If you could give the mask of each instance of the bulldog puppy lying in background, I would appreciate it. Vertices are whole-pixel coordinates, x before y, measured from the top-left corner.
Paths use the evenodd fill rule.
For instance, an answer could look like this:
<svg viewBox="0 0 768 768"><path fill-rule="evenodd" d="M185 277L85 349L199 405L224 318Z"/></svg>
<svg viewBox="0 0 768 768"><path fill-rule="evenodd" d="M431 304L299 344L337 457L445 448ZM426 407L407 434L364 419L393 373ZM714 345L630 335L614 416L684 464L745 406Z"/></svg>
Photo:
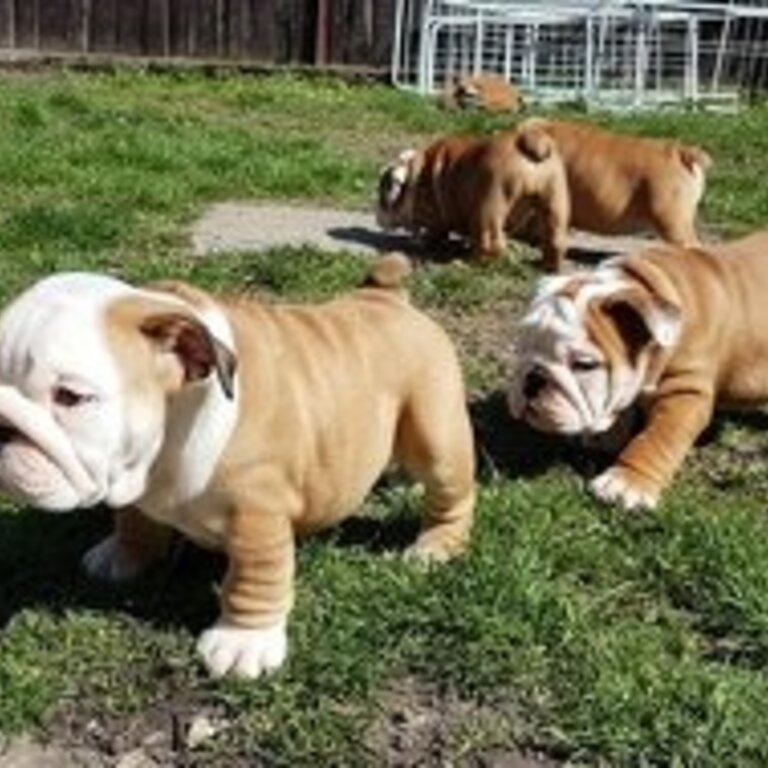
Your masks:
<svg viewBox="0 0 768 768"><path fill-rule="evenodd" d="M225 551L229 568L221 591L221 617L200 639L197 647L211 673L253 677L280 666L287 652L286 619L291 607L295 537L335 523L355 510L393 458L425 487L426 517L411 554L440 562L462 551L468 540L474 506L474 450L461 372L452 343L435 323L411 306L398 286L408 267L405 258L393 256L379 260L366 287L319 306L272 306L242 298L225 301L181 283L138 289L106 276L62 273L43 280L18 297L0 317L0 486L16 498L46 510L69 510L102 502L119 509L115 532L86 554L84 564L90 574L112 580L131 578L166 551L172 527L203 545Z"/></svg>
<svg viewBox="0 0 768 768"><path fill-rule="evenodd" d="M606 263L593 272L542 280L539 291L522 322L509 397L511 414L546 432L575 435L601 433L611 427L623 411L636 402L646 411L645 427L625 446L614 465L590 483L596 497L629 509L655 506L692 445L711 420L714 407L754 407L768 403L768 230L720 247L686 249L664 246Z"/></svg>
<svg viewBox="0 0 768 768"><path fill-rule="evenodd" d="M481 74L476 76L465 75L456 77L453 82L444 92L441 96L439 102L442 107L448 109L477 109L495 113L506 112L514 113L519 111L525 106L522 97L516 86L500 75L490 74Z"/></svg>
<svg viewBox="0 0 768 768"><path fill-rule="evenodd" d="M382 172L379 182L377 220L380 226L389 230L401 228L433 238L446 238L452 233L468 237L475 258L480 261L492 260L503 254L507 244L507 233L513 233L534 215L540 222L544 266L551 271L559 271L564 256L569 218L569 201L564 167L551 139L536 126L520 131L505 131L487 138L456 136L441 139L422 151L408 150Z"/></svg>
<svg viewBox="0 0 768 768"><path fill-rule="evenodd" d="M684 145L676 141L646 138L616 134L586 123L533 118L520 125L521 131L535 127L545 132L555 143L566 169L571 203L571 227L604 235L625 234L649 229L664 240L677 245L688 246L698 242L695 227L696 209L705 189L705 173L712 163L709 155L698 147Z"/></svg>

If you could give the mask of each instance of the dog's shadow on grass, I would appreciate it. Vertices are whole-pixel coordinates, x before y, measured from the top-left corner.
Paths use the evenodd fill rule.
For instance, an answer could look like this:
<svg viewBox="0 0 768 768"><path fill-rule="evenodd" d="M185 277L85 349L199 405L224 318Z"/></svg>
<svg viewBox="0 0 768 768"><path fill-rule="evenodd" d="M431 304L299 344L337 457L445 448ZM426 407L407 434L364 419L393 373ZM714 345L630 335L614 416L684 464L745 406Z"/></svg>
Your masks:
<svg viewBox="0 0 768 768"><path fill-rule="evenodd" d="M615 249L592 248L574 247L568 248L566 255L568 260L581 267L593 268L598 266L604 261L610 258L621 255L622 251Z"/></svg>
<svg viewBox="0 0 768 768"><path fill-rule="evenodd" d="M414 238L404 233L396 233L359 226L346 226L342 227L330 227L327 231L328 236L343 243L362 246L380 251L399 251L411 255L417 244Z"/></svg>
<svg viewBox="0 0 768 768"><path fill-rule="evenodd" d="M561 435L548 435L537 431L520 421L513 419L509 414L504 393L494 392L489 395L471 402L470 409L474 431L480 478L498 475L510 478L531 478L544 474L555 465L564 464L583 476L591 476L608 466L615 454L611 451L587 448L581 440L565 438Z"/></svg>
<svg viewBox="0 0 768 768"><path fill-rule="evenodd" d="M365 247L381 253L395 251L403 253L415 261L441 263L472 260L471 249L466 239L456 236L433 238L418 236L403 232L392 232L357 225L346 227L330 227L327 231L327 235L340 243ZM605 260L625 253L626 249L613 246L609 243L596 243L590 247L572 246L568 248L567 259L580 267L595 267ZM537 238L518 233L516 236L510 236L510 240L540 250L540 244Z"/></svg>
<svg viewBox="0 0 768 768"><path fill-rule="evenodd" d="M403 552L411 544L416 540L421 524L421 515L401 515L396 514L378 518L368 517L363 515L350 517L328 532L321 535L332 545L343 549L352 548L362 549L366 552L377 555Z"/></svg>
<svg viewBox="0 0 768 768"><path fill-rule="evenodd" d="M762 410L724 410L716 415L712 422L705 431L704 438L707 442L716 440L724 430L728 424L747 428L756 432L763 432L768 433L768 411Z"/></svg>
<svg viewBox="0 0 768 768"><path fill-rule="evenodd" d="M124 614L162 628L186 628L196 632L213 622L218 613L215 586L224 576L224 558L199 549L179 539L168 558L149 570L147 574L125 584L113 584L88 578L80 564L83 554L110 532L111 514L105 509L64 514L56 514L25 510L0 515L0 630L26 609L41 610L58 615L77 609Z"/></svg>
<svg viewBox="0 0 768 768"><path fill-rule="evenodd" d="M333 227L326 230L329 236L343 244L361 245L382 253L395 251L403 253L416 262L431 262L442 263L470 259L470 249L464 241L456 237L431 239L400 232L390 232L358 226Z"/></svg>

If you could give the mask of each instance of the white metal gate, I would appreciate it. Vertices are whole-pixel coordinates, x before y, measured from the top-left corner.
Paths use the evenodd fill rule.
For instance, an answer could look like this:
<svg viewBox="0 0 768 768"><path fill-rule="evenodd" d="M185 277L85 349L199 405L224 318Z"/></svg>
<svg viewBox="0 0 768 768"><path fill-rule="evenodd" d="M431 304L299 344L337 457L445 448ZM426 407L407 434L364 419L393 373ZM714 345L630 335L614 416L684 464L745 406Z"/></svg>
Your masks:
<svg viewBox="0 0 768 768"><path fill-rule="evenodd" d="M497 73L516 83L530 101L541 102L583 100L586 104L620 108L637 108L667 104L733 104L739 95L768 79L768 0L747 3L706 1L644 0L633 2L617 0L444 0L398 0L392 75L394 83L427 94L442 89L457 74Z"/></svg>

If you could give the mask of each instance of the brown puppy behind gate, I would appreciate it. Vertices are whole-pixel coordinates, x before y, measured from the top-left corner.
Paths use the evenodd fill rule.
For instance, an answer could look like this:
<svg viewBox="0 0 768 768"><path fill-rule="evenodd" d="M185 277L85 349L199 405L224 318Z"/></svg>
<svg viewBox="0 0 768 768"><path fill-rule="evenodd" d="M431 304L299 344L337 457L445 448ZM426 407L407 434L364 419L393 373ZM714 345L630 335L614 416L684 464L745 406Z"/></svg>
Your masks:
<svg viewBox="0 0 768 768"><path fill-rule="evenodd" d="M439 99L440 106L447 109L476 109L496 113L510 112L515 113L524 108L524 102L522 96L516 86L500 75L488 74L482 74L474 76L466 75L455 78L452 84L447 87Z"/></svg>

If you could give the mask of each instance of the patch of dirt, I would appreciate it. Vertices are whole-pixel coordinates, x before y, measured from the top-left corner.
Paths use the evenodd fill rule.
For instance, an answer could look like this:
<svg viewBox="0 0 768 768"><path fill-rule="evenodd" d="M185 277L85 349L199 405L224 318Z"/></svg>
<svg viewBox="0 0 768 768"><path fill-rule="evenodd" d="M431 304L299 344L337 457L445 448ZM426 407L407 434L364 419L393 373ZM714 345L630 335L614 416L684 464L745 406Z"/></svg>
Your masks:
<svg viewBox="0 0 768 768"><path fill-rule="evenodd" d="M372 215L365 212L308 206L226 202L213 205L193 224L190 233L193 252L197 256L244 250L256 251L283 246L299 247L308 245L325 250L345 250L371 257L381 251L407 249L408 243L405 237L387 234L378 228Z"/></svg>
<svg viewBox="0 0 768 768"><path fill-rule="evenodd" d="M87 768L169 768L190 765L258 766L253 760L241 762L236 757L221 763L204 752L217 735L227 730L231 725L224 714L191 699L187 700L181 696L131 714L119 715L105 715L87 710L80 701L73 701L60 707L45 729L52 741L46 745L29 742L30 754L39 755L41 768L50 765L42 760L46 755L53 754L60 761L50 763L51 768L68 768L72 766ZM27 768L27 764L10 762L7 766L0 756L0 768ZM28 768L37 768L37 763L31 763Z"/></svg>
<svg viewBox="0 0 768 768"><path fill-rule="evenodd" d="M52 744L45 744L36 742L26 737L20 737L0 747L0 768L101 768L108 764L102 756L92 750L82 749L71 749Z"/></svg>
<svg viewBox="0 0 768 768"><path fill-rule="evenodd" d="M542 754L519 749L515 744L523 726L519 717L509 709L460 698L456 693L439 691L436 687L408 677L392 686L381 698L378 705L379 712L366 737L366 744L382 765L392 768L522 768L553 768L561 764Z"/></svg>
<svg viewBox="0 0 768 768"><path fill-rule="evenodd" d="M228 251L263 250L275 247L311 245L324 250L344 250L371 256L381 251L394 250L414 253L414 239L402 234L384 232L377 225L373 213L369 212L301 205L237 202L222 202L209 207L191 227L190 235L193 253L198 256ZM616 237L606 238L580 233L572 233L570 256L579 262L589 262L611 255L628 252L649 245L653 240L639 237Z"/></svg>

